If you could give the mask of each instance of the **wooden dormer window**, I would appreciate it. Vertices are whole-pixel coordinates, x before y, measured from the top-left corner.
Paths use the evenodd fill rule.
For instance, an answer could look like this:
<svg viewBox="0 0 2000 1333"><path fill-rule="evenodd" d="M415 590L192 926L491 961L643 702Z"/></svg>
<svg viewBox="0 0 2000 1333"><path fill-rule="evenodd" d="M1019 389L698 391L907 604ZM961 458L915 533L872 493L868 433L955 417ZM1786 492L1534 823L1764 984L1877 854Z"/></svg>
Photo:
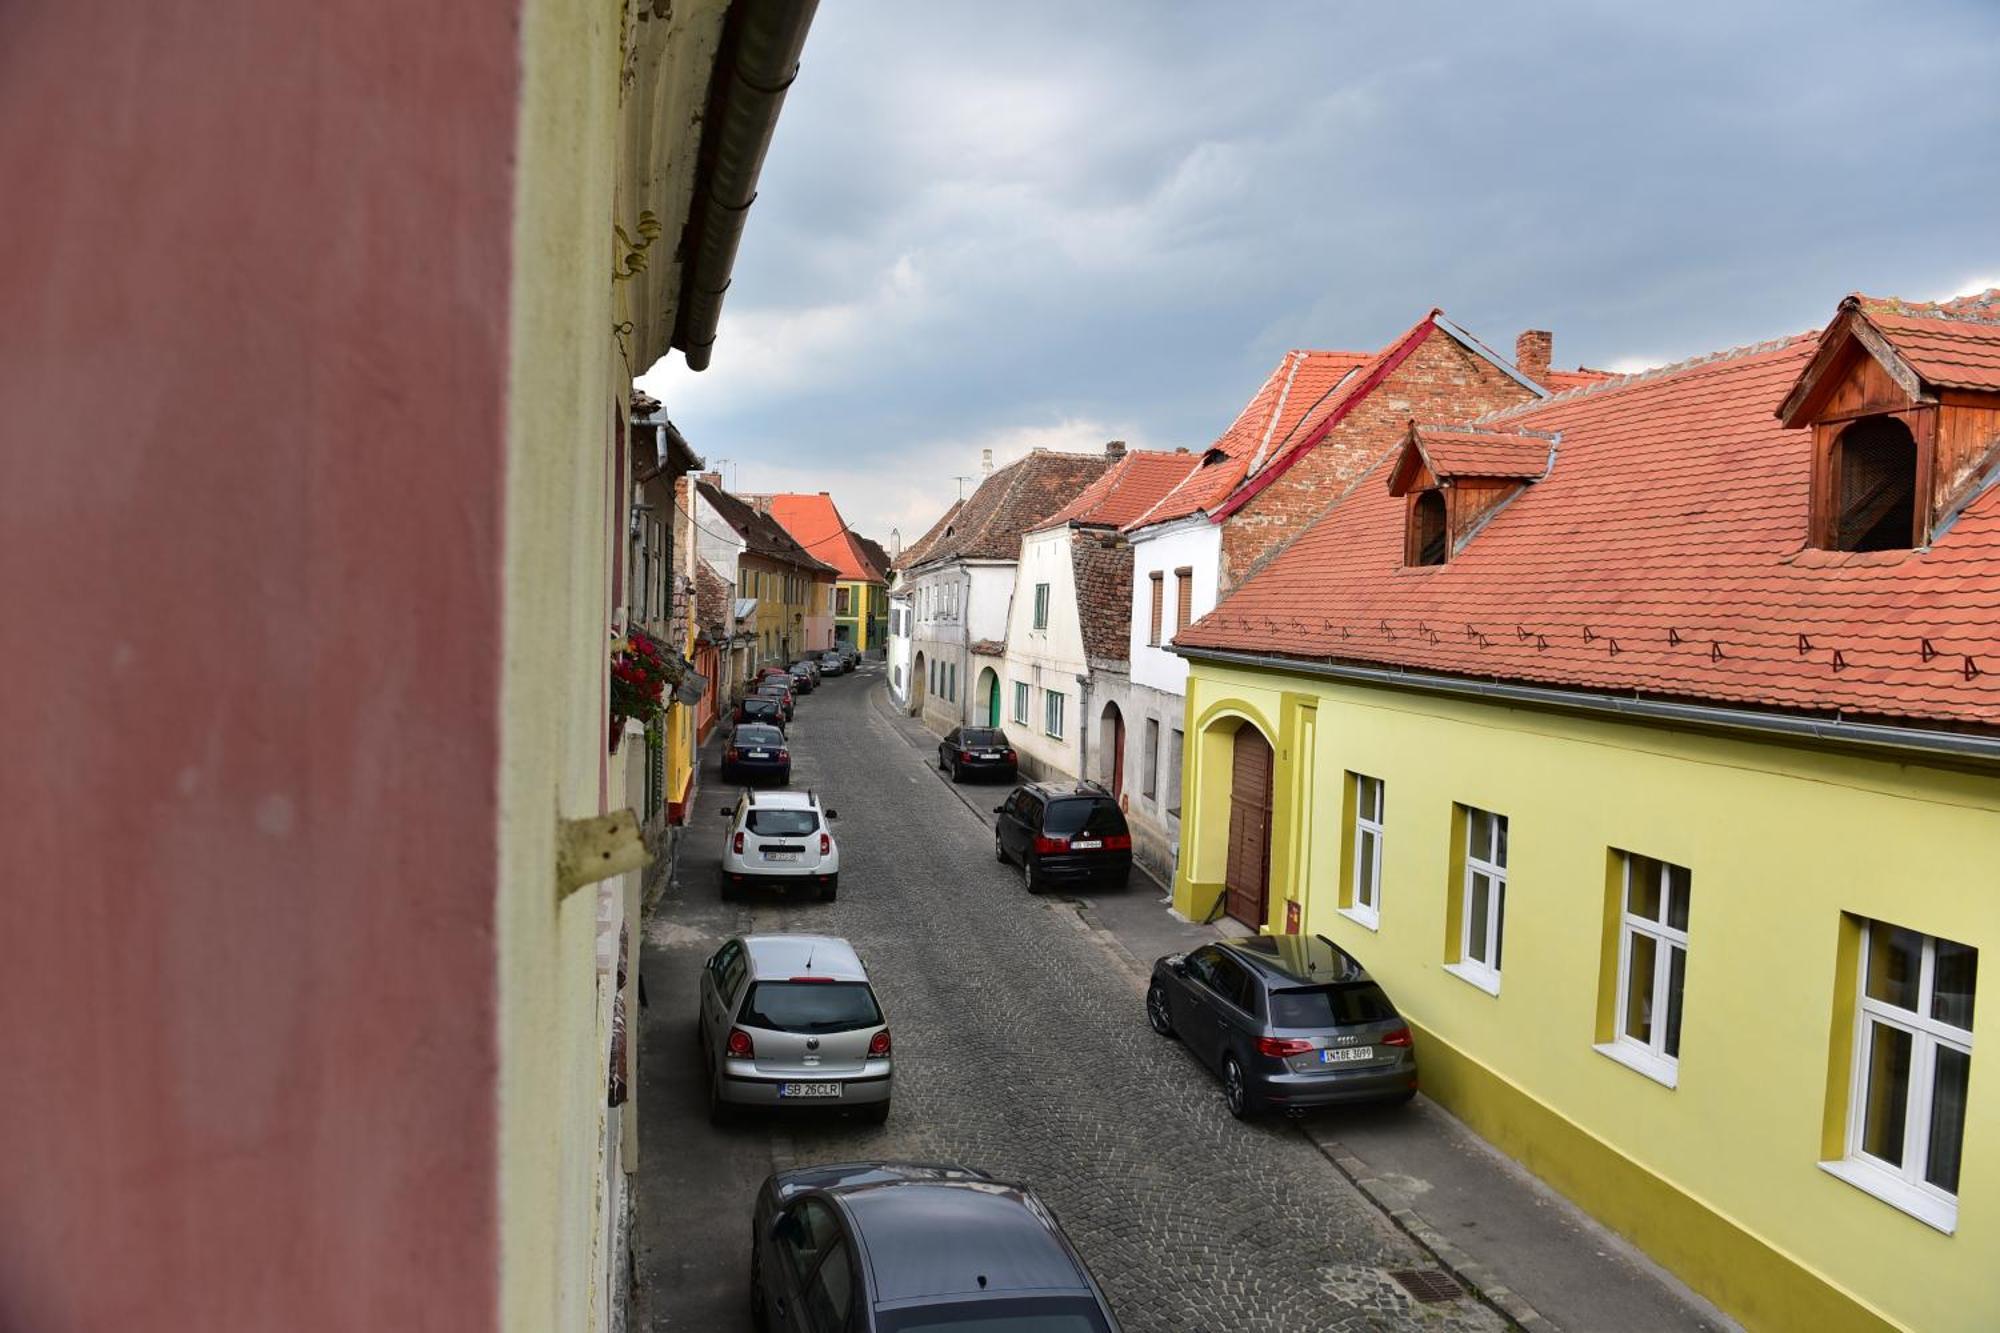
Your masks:
<svg viewBox="0 0 2000 1333"><path fill-rule="evenodd" d="M1408 526L1406 563L1412 566L1442 565L1447 561L1449 542L1446 504L1442 489L1432 488L1417 492L1412 496L1408 513Z"/></svg>
<svg viewBox="0 0 2000 1333"><path fill-rule="evenodd" d="M1827 500L1838 505L1824 531L1830 548L1843 551L1877 551L1909 549L1917 544L1917 484L1919 460L1917 444L1908 426L1894 416L1870 416L1846 424L1832 440L1828 465Z"/></svg>

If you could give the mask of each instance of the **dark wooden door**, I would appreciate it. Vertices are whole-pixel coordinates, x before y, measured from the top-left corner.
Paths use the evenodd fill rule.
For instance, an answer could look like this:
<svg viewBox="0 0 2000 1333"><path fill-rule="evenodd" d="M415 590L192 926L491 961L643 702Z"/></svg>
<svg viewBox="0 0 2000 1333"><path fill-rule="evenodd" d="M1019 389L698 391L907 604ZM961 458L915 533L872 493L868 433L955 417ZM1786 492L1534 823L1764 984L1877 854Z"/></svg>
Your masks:
<svg viewBox="0 0 2000 1333"><path fill-rule="evenodd" d="M1112 751L1111 760L1111 790L1114 797L1122 797L1124 776L1125 734L1122 714L1114 711L1111 718L1108 739Z"/></svg>
<svg viewBox="0 0 2000 1333"><path fill-rule="evenodd" d="M1268 916L1269 835L1272 799L1272 751L1257 728L1247 724L1238 728L1233 741L1232 778L1225 885L1226 911L1229 916L1254 928L1261 928Z"/></svg>

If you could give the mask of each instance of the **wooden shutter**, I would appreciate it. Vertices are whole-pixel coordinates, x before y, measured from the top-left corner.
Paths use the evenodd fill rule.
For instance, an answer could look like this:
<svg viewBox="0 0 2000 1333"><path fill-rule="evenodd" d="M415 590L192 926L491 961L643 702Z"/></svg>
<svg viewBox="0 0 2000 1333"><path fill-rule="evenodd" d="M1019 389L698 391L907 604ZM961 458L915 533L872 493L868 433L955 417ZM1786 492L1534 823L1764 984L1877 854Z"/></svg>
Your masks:
<svg viewBox="0 0 2000 1333"><path fill-rule="evenodd" d="M1225 883L1226 910L1229 916L1254 928L1262 927L1268 917L1268 868L1272 781L1272 751L1257 728L1246 724L1237 729L1232 748L1232 775Z"/></svg>
<svg viewBox="0 0 2000 1333"><path fill-rule="evenodd" d="M1151 598L1149 644L1155 646L1161 644L1164 603L1164 571L1155 571L1150 574L1151 586Z"/></svg>
<svg viewBox="0 0 2000 1333"><path fill-rule="evenodd" d="M1176 630L1183 629L1192 622L1192 567L1183 567L1175 570L1177 601L1177 613Z"/></svg>

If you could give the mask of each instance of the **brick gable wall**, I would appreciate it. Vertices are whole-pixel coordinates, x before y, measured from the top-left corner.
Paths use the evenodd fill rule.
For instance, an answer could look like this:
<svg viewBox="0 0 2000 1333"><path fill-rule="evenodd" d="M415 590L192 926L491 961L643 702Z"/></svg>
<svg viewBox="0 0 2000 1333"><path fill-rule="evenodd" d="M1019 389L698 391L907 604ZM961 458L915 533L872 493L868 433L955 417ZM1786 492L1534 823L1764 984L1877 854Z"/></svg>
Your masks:
<svg viewBox="0 0 2000 1333"><path fill-rule="evenodd" d="M1282 549L1343 494L1362 472L1400 442L1409 422L1454 422L1529 400L1532 394L1498 368L1437 329L1320 442L1223 524L1220 593L1235 587L1260 561Z"/></svg>

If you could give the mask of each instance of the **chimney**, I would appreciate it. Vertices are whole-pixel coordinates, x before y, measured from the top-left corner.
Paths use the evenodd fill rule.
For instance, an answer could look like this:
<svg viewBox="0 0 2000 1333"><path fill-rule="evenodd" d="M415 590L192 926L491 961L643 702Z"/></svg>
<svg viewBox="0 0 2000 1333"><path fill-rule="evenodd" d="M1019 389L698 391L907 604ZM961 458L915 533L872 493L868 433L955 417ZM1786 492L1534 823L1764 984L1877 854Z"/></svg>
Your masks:
<svg viewBox="0 0 2000 1333"><path fill-rule="evenodd" d="M723 489L722 474L718 471L700 473L697 480L717 490Z"/></svg>
<svg viewBox="0 0 2000 1333"><path fill-rule="evenodd" d="M1522 332L1516 340L1516 368L1523 375L1539 384L1545 381L1551 364L1553 334L1549 331L1531 329Z"/></svg>
<svg viewBox="0 0 2000 1333"><path fill-rule="evenodd" d="M993 469L993 452L991 448L983 448L981 452L981 463L982 473L991 473Z"/></svg>
<svg viewBox="0 0 2000 1333"><path fill-rule="evenodd" d="M1120 459L1126 454L1127 448L1126 442L1122 440L1113 440L1107 442L1105 446L1105 455L1112 459Z"/></svg>

